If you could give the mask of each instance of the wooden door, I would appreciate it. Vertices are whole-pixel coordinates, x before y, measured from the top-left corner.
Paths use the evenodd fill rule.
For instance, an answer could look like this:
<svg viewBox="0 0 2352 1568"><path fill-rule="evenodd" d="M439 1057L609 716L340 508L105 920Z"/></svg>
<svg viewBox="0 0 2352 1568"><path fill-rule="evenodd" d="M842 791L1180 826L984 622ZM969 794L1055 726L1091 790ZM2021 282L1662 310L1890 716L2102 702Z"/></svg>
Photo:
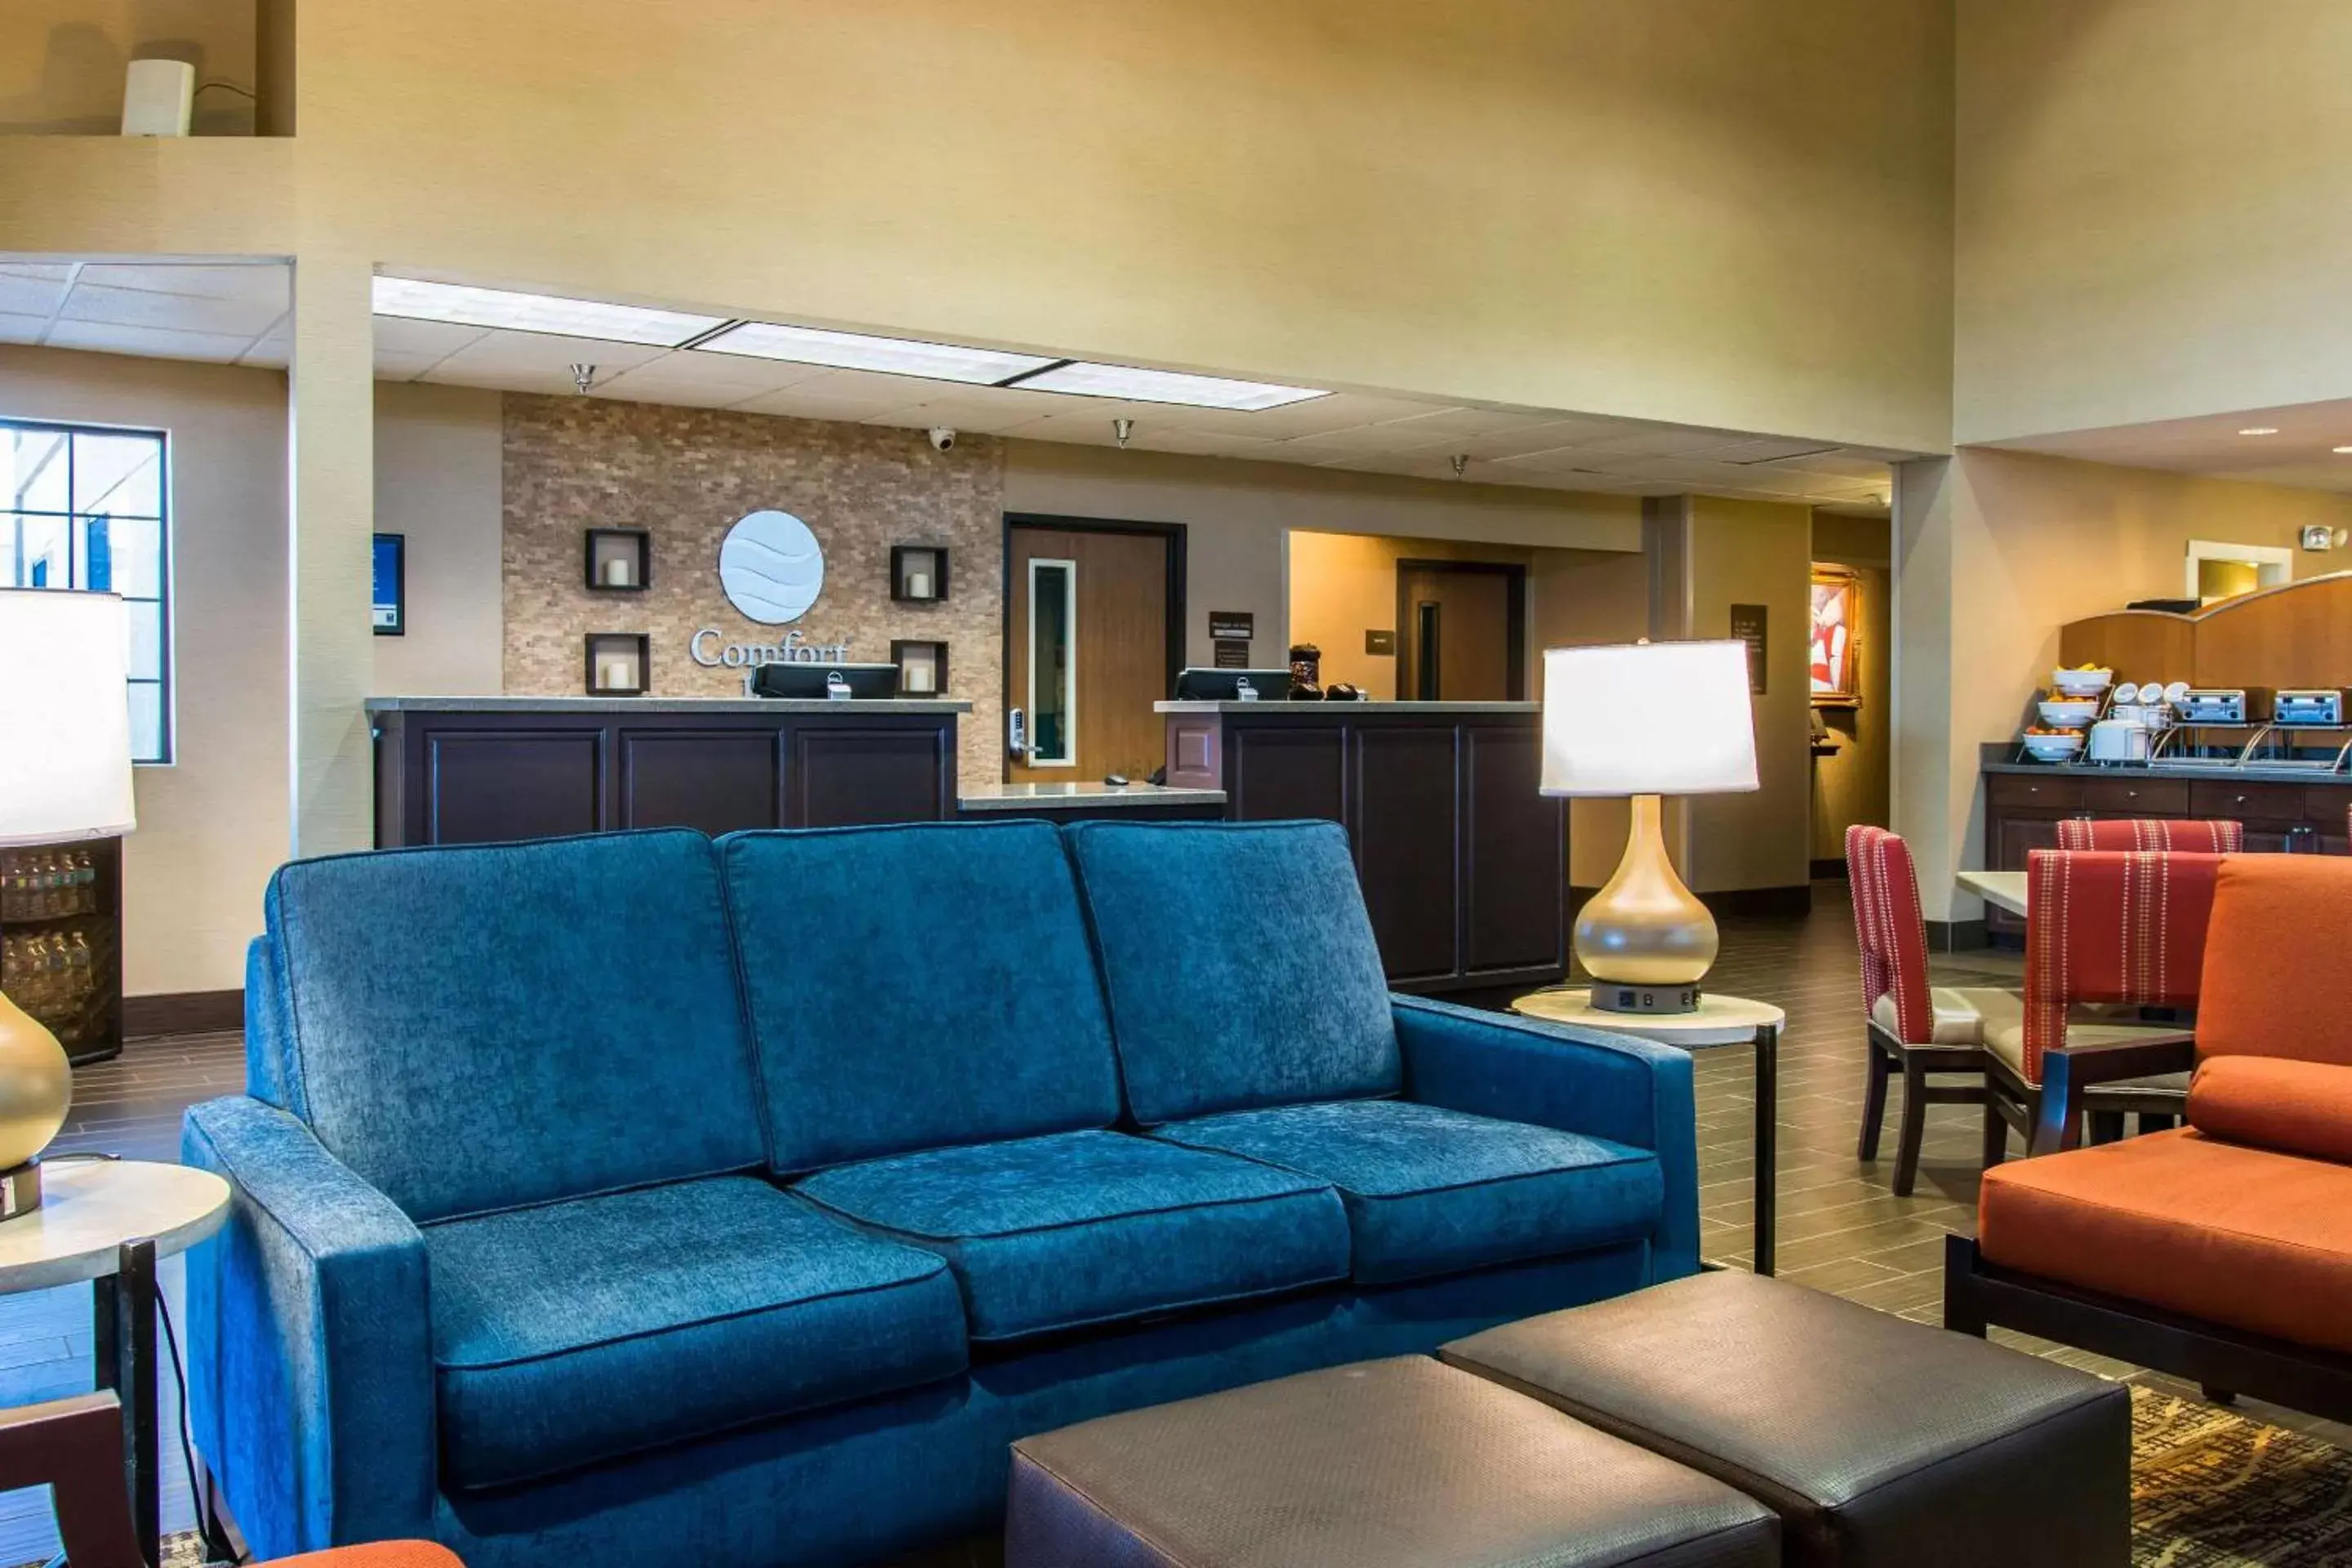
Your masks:
<svg viewBox="0 0 2352 1568"><path fill-rule="evenodd" d="M1524 695L1525 569L1495 563L1407 561L1398 563L1399 623L1398 697L1402 700L1517 700Z"/></svg>
<svg viewBox="0 0 2352 1568"><path fill-rule="evenodd" d="M1023 710L1028 746L1024 755L1007 754L1006 779L1016 782L1096 782L1113 773L1140 782L1165 762L1163 721L1152 704L1169 695L1170 539L1164 534L1091 531L1015 524L1008 531L1006 706Z"/></svg>

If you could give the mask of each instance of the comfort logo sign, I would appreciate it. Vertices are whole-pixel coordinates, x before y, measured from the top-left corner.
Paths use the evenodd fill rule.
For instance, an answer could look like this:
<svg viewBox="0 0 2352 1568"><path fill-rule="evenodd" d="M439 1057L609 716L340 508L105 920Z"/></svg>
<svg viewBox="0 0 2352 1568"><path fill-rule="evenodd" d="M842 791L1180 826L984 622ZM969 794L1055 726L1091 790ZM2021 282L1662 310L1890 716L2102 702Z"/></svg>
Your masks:
<svg viewBox="0 0 2352 1568"><path fill-rule="evenodd" d="M765 625L782 625L798 619L813 606L822 591L824 574L823 551L813 531L798 517L782 510L763 510L746 514L730 528L722 543L718 562L721 588L732 606L749 619Z"/></svg>

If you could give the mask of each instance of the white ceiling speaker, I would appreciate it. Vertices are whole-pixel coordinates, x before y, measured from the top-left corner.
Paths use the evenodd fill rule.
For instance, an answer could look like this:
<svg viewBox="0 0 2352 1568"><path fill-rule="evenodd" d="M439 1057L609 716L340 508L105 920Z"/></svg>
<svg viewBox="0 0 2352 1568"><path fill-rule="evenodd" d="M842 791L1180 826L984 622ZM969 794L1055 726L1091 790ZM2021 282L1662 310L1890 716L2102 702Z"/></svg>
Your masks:
<svg viewBox="0 0 2352 1568"><path fill-rule="evenodd" d="M171 59L141 59L129 62L121 132L124 137L149 136L185 137L190 134L195 83L194 67L187 62Z"/></svg>

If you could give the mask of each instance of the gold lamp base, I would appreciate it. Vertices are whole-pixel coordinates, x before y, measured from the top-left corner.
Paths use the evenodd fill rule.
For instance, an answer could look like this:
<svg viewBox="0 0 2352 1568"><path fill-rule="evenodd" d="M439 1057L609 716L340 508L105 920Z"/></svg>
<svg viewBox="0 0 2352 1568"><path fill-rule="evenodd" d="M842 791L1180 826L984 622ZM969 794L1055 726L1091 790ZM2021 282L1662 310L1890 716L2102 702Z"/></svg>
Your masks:
<svg viewBox="0 0 2352 1568"><path fill-rule="evenodd" d="M1573 931L1573 950L1581 967L1593 977L1592 1005L1602 1010L1656 1013L1693 1011L1698 1004L1697 983L1716 960L1720 941L1711 914L1675 874L1664 838L1660 795L1632 796L1632 825L1624 855L1609 882L1580 910Z"/></svg>
<svg viewBox="0 0 2352 1568"><path fill-rule="evenodd" d="M62 1048L50 1031L0 994L0 1221L29 1210L40 1203L40 1182L37 1157L63 1126L71 1099L71 1068Z"/></svg>

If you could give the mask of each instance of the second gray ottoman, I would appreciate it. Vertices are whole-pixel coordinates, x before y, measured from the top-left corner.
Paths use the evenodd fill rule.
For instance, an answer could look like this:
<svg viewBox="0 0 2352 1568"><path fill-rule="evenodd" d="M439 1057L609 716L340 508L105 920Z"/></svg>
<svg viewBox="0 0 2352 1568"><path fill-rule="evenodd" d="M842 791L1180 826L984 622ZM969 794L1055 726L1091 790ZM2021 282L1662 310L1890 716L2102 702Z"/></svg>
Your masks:
<svg viewBox="0 0 2352 1568"><path fill-rule="evenodd" d="M1015 1443L1005 1542L1005 1568L1775 1568L1780 1560L1774 1516L1732 1489L1468 1374L1412 1356L1329 1369L1086 1423Z"/></svg>
<svg viewBox="0 0 2352 1568"><path fill-rule="evenodd" d="M1485 1331L1443 1348L1441 1358L1734 1485L1781 1514L1787 1563L1799 1568L2125 1568L2130 1559L2130 1398L2124 1385L1786 1283L1727 1270Z"/></svg>

